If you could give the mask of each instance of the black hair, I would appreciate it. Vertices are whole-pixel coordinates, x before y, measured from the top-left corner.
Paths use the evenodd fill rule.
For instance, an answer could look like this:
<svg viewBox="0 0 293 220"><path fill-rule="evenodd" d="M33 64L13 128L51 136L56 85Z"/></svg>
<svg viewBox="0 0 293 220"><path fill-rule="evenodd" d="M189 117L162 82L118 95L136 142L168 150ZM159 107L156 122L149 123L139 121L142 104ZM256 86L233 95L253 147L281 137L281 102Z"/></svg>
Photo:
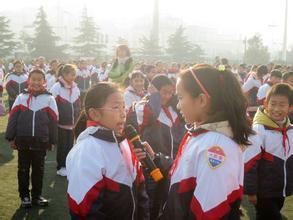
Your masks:
<svg viewBox="0 0 293 220"><path fill-rule="evenodd" d="M268 73L268 69L266 65L260 65L259 67L258 65L256 72L258 77L261 77L267 74Z"/></svg>
<svg viewBox="0 0 293 220"><path fill-rule="evenodd" d="M293 90L291 86L285 83L279 83L271 87L267 94L266 99L267 104L269 102L271 97L274 96L283 96L288 98L289 104L290 106L293 105Z"/></svg>
<svg viewBox="0 0 293 220"><path fill-rule="evenodd" d="M251 125L246 115L247 101L241 89L239 82L231 71L227 70L221 71L209 65L203 64L199 64L192 68L197 77L209 94L211 98L211 105L209 113L210 118L208 122L215 122L228 120L233 133L233 140L240 145L249 145L250 143L248 139L249 135L254 133L252 130ZM185 90L195 98L203 92L193 76L190 70L187 69L180 73L179 77Z"/></svg>
<svg viewBox="0 0 293 220"><path fill-rule="evenodd" d="M155 76L154 77L151 82L152 85L158 90L160 90L163 86L170 85L174 85L172 80L167 77L167 76L163 74L159 74Z"/></svg>
<svg viewBox="0 0 293 220"><path fill-rule="evenodd" d="M279 70L275 69L271 71L270 76L273 77L282 78L282 72Z"/></svg>
<svg viewBox="0 0 293 220"><path fill-rule="evenodd" d="M70 64L60 64L57 71L57 76L60 77L58 76L63 76L73 71L75 72L76 71L76 67L74 65Z"/></svg>
<svg viewBox="0 0 293 220"><path fill-rule="evenodd" d="M35 68L36 69L32 69L29 73L28 78L30 78L32 74L41 74L45 80L45 74L41 69Z"/></svg>
<svg viewBox="0 0 293 220"><path fill-rule="evenodd" d="M142 72L138 70L134 70L129 76L130 81L131 80L135 78L141 78L145 79L145 77L143 73L144 72Z"/></svg>
<svg viewBox="0 0 293 220"><path fill-rule="evenodd" d="M84 99L84 109L81 113L75 125L74 132L76 139L80 133L86 129L86 123L88 119L88 112L90 108L100 108L105 104L107 99L110 95L119 91L118 87L114 84L106 82L100 82L90 88L87 92Z"/></svg>
<svg viewBox="0 0 293 220"><path fill-rule="evenodd" d="M291 72L287 72L283 74L282 79L286 81L287 80L291 77L293 76L293 71L289 71Z"/></svg>

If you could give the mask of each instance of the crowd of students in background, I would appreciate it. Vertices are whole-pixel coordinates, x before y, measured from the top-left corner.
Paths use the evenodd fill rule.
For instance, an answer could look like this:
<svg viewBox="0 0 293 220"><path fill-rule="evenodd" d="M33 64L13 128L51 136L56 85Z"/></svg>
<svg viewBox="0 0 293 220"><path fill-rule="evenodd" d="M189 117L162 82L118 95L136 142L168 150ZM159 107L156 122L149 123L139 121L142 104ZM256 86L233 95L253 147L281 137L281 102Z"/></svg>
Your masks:
<svg viewBox="0 0 293 220"><path fill-rule="evenodd" d="M213 65L201 65L172 63L168 65L160 61L154 63L134 62L127 45L120 45L117 49L113 63L102 62L99 66L92 60L81 59L74 63L63 63L56 58L47 63L44 57L39 57L31 64L27 65L20 60L15 61L6 68L0 60L0 97L6 89L9 106L9 118L6 135L11 147L18 150L18 175L19 193L23 207L29 207L33 204L44 206L48 205L48 200L42 197L42 183L46 151L57 146L57 175L67 176L69 183L68 191L70 212L73 219L92 217L98 219L102 216L110 216L117 205L126 219L156 219L160 216L164 219L188 219L194 217L200 219L241 218L239 209L243 187L252 204L256 205L258 219L280 219L280 213L285 197L293 193L293 150L289 147L293 140L292 125L293 116L291 112L292 104L293 67L273 64L247 65L230 65L227 59L217 59ZM124 123L132 125L138 130L142 140L149 144L149 152L164 171L164 176L171 175L171 179L157 182L150 177L146 169L137 164L141 156L135 156L131 145L121 138ZM203 145L205 154L196 149L185 151L185 147L193 143L195 146ZM134 193L133 204L129 207L125 204L129 199L129 190ZM243 160L240 151L226 147L234 145L245 152ZM31 197L29 189L30 165L32 169L31 181L32 185ZM123 156L113 148L113 143L118 143ZM213 193L214 199L204 188L205 183ZM196 164L188 155L186 151L202 164ZM100 160L93 163L91 154L95 155ZM243 175L241 165L245 162L245 174ZM222 194L216 190L218 186L224 190ZM249 120L253 123L253 130L249 126ZM98 149L92 149L89 145L96 145ZM102 169L101 173L93 174L98 169ZM251 145L246 152L244 145ZM116 160L117 165L111 164L111 160ZM116 192L118 195L110 195L110 191ZM102 145L108 145L109 149L104 149ZM178 211L175 206L179 206L183 209ZM280 178L276 184L274 178ZM102 202L103 208L97 208ZM169 164L167 168L161 164ZM248 104L246 109L245 96ZM229 175L233 180L226 179ZM135 204L140 207L135 210Z"/></svg>

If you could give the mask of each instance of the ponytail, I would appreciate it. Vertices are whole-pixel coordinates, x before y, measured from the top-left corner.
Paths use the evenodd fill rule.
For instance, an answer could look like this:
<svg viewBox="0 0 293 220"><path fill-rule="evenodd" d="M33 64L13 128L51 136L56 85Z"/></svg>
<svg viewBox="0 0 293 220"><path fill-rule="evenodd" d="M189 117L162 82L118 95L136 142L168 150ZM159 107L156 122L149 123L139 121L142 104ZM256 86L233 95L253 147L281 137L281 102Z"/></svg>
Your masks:
<svg viewBox="0 0 293 220"><path fill-rule="evenodd" d="M220 88L221 96L221 100L223 107L224 112L227 119L231 127L233 133L233 137L234 141L241 145L249 145L248 136L254 133L251 128L251 124L246 114L247 105L247 101L241 89L240 85L238 81L231 71L224 70L219 72L219 82L221 89Z"/></svg>

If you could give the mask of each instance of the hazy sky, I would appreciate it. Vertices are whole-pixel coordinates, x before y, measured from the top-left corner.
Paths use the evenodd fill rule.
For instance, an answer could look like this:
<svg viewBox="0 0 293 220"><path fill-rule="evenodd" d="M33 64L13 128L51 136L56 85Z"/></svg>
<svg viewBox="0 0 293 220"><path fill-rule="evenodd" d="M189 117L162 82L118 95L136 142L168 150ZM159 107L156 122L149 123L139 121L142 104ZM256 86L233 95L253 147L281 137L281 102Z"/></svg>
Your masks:
<svg viewBox="0 0 293 220"><path fill-rule="evenodd" d="M186 24L207 26L212 27L216 27L223 30L228 28L249 36L257 32L263 34L265 39L275 39L273 40L281 44L283 32L285 0L195 0L160 0L160 11L162 15L170 15L182 19ZM111 20L118 23L128 23L134 21L138 18L152 14L154 0L89 0L85 1L69 0L10 0L2 4L0 11L6 10L19 10L25 8L37 8L42 5L45 7L59 6L68 11L74 15L79 16L84 6L87 6L89 15L94 17L98 20ZM288 45L293 45L293 0L289 0L288 35Z"/></svg>

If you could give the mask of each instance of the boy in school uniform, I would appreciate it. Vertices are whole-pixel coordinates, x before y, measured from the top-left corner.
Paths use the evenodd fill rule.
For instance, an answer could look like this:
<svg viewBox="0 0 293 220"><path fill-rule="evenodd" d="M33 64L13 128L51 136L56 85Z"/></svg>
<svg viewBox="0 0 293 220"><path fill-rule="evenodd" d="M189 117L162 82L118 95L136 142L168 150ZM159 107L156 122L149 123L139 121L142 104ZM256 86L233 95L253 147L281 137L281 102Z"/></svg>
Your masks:
<svg viewBox="0 0 293 220"><path fill-rule="evenodd" d="M293 150L292 146L293 140L293 127L288 117L289 113L292 108L293 98L293 89L287 84L276 84L269 90L263 107L259 108L253 120L253 127L257 134L255 143L245 151L245 177L244 186L245 192L248 196L249 200L256 207L257 220L281 220L282 217L280 212L283 206L285 198L293 194Z"/></svg>

